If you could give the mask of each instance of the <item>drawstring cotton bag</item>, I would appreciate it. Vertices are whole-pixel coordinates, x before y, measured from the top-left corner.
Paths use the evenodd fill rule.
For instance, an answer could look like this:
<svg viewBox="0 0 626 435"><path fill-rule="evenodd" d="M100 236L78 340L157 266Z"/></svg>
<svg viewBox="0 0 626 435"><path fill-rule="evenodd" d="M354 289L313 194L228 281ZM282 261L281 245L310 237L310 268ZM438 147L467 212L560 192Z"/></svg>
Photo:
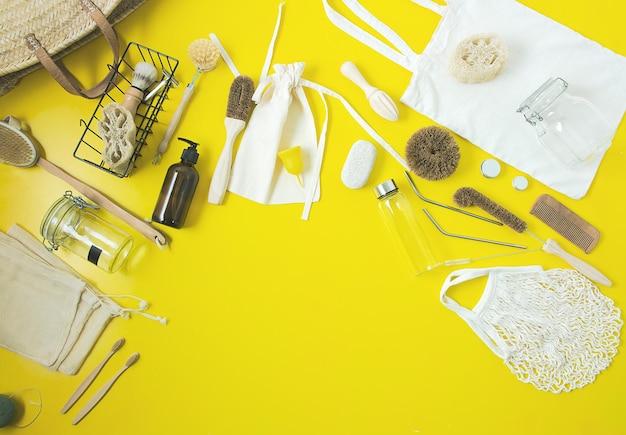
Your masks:
<svg viewBox="0 0 626 435"><path fill-rule="evenodd" d="M338 99L359 125L381 146L404 167L408 169L405 161L383 138L376 133L340 94L302 77L305 66L303 62L274 65L274 74L268 75L282 14L282 2L259 82L253 98L256 105L246 126L234 161L228 191L262 204L304 203L301 219L308 220L312 204L320 199L320 177L328 125L328 108L325 95ZM279 152L296 146L300 146L303 161L300 186L295 176L287 172L277 156ZM303 88L308 88L318 93L324 105L325 117L318 137L312 112ZM211 39L217 43L223 58L236 77L239 73L217 38L212 34Z"/></svg>
<svg viewBox="0 0 626 435"><path fill-rule="evenodd" d="M164 323L165 319L147 314L139 310L122 308L109 297L100 292L45 248L41 242L17 225L13 225L7 233L0 232L0 347L25 357L49 369L70 375L76 374L111 319L118 316L128 318L130 312ZM142 300L142 310L148 307Z"/></svg>
<svg viewBox="0 0 626 435"><path fill-rule="evenodd" d="M557 191L576 199L582 198L587 192L601 162L601 157L577 169L563 167L538 141L534 130L517 110L523 101L551 77L560 77L569 82L571 93L592 102L607 120L614 134L622 119L626 106L626 58L513 0L447 0L445 7L430 0L411 0L417 4L442 16L438 26L421 54L414 52L398 34L371 14L357 0L342 0L346 6L394 46L388 45L357 26L329 6L327 0L322 0L327 16L338 27L394 62L413 73L410 83L401 99L403 103L463 137L482 149ZM460 82L449 73L449 64L457 45L470 36L495 32L508 46L507 62L500 74L490 81L470 84ZM420 19L417 10L415 20Z"/></svg>
<svg viewBox="0 0 626 435"><path fill-rule="evenodd" d="M73 273L57 258L45 249L41 243L19 227L13 225L8 234L0 233L0 346L34 361L49 369L72 375L77 372L111 318L121 314L121 308L100 294L82 279Z"/></svg>
<svg viewBox="0 0 626 435"><path fill-rule="evenodd" d="M440 299L445 306L458 314L496 355L501 358L520 381L531 384L540 390L556 393L580 388L594 381L596 376L610 365L620 343L620 332L623 322L620 317L620 310L615 307L611 299L603 295L595 285L577 271L569 269L553 269L545 271L539 266L503 267L477 269L465 269L453 272L447 277L441 290ZM483 276L488 276L485 289L480 300L473 309L464 308L447 294L451 287Z"/></svg>
<svg viewBox="0 0 626 435"><path fill-rule="evenodd" d="M253 97L253 101L258 102L251 116L244 132L234 164L229 191L263 204L305 203L305 190L301 188L296 178L286 171L277 157L277 153L296 146L300 146L303 160L302 182L304 186L309 186L313 180L312 162L317 152L318 144L314 118L300 82L305 63L295 63L286 65L279 64L274 66L275 72L260 83ZM312 200L319 200L319 189Z"/></svg>

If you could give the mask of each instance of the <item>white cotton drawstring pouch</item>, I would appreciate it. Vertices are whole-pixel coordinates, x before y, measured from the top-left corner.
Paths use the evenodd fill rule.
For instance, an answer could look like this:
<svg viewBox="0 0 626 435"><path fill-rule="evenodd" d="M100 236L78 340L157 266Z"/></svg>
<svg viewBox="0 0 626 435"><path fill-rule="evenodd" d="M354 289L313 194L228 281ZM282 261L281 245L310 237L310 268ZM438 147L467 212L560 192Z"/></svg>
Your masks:
<svg viewBox="0 0 626 435"><path fill-rule="evenodd" d="M601 162L599 157L581 168L571 169L559 163L538 141L534 130L517 110L522 102L551 77L561 77L569 83L571 93L590 101L604 116L615 133L626 109L626 59L595 42L514 0L447 0L445 7L430 0L411 0L417 4L442 16L431 40L420 54L413 51L399 35L369 12L356 0L342 1L359 18L390 42L391 46L368 33L331 8L326 0L322 0L327 16L337 27L414 74L400 101L498 158L557 191L576 199L586 195ZM502 72L489 82L469 84L460 82L451 75L448 68L456 46L471 35L493 33L500 36L508 47L508 58ZM415 19L418 26L419 14L417 10Z"/></svg>
<svg viewBox="0 0 626 435"><path fill-rule="evenodd" d="M531 384L539 390L556 393L570 391L593 382L598 374L610 365L620 343L620 332L623 322L612 300L601 293L597 287L580 273L572 269L558 269L544 270L539 266L460 269L448 275L442 287L440 298L442 303L461 317L487 346L498 356L520 381ZM485 289L478 303L471 309L462 306L447 294L451 287L485 276L487 280Z"/></svg>
<svg viewBox="0 0 626 435"><path fill-rule="evenodd" d="M301 62L274 65L274 74L268 75L282 14L282 2L259 83L253 97L255 106L242 136L234 161L228 188L230 192L262 204L277 204L304 203L301 219L308 220L312 204L320 199L320 178L328 124L328 108L325 96L331 96L339 100L361 127L381 146L407 170L406 162L386 141L375 132L341 95L323 86L302 78L305 64ZM294 176L286 171L276 153L300 145L303 159L302 188ZM318 137L312 112L304 91L305 87L316 91L322 99L326 114ZM235 76L239 74L231 59L213 34L212 39L217 43L224 58Z"/></svg>
<svg viewBox="0 0 626 435"><path fill-rule="evenodd" d="M252 113L243 135L233 167L229 190L259 203L268 204L304 203L306 193L295 177L287 172L277 157L277 153L300 145L304 169L301 175L303 186L309 186L313 181L314 174L312 162L317 153L318 143L314 118L300 81L305 66L303 62L285 65L279 64L274 66L275 73L262 80L252 98L257 104ZM314 195L313 201L319 200L319 190Z"/></svg>
<svg viewBox="0 0 626 435"><path fill-rule="evenodd" d="M163 322L163 319L148 315L140 310L130 310L121 307L110 298L102 294L58 258L45 249L44 245L19 226L13 225L7 233L0 232L0 347L6 349L36 362L49 369L72 375L77 373L97 340L111 319L116 316L127 317L130 311Z"/></svg>

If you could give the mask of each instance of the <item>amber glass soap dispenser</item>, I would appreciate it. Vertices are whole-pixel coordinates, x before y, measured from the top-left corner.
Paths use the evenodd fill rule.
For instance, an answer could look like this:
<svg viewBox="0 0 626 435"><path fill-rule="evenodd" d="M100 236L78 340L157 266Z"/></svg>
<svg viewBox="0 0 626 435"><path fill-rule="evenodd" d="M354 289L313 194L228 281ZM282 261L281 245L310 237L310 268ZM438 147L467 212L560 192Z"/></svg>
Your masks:
<svg viewBox="0 0 626 435"><path fill-rule="evenodd" d="M176 228L181 228L184 224L189 208L199 180L199 175L195 167L199 155L197 149L198 143L192 141L184 138L177 138L180 140L188 143L189 145L183 152L181 156L181 162L173 165L169 167L160 192L152 217L153 221Z"/></svg>

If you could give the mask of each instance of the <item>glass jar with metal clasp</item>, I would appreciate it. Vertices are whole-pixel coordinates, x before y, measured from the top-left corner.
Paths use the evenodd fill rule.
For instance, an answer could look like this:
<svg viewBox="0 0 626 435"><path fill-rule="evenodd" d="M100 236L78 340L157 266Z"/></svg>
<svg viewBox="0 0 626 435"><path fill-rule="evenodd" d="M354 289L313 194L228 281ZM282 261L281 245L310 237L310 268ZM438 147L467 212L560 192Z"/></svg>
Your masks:
<svg viewBox="0 0 626 435"><path fill-rule="evenodd" d="M561 78L552 78L547 81L521 104L517 111L523 115L528 123L534 127L539 141L565 166L571 168L580 167L594 160L605 152L611 144L611 139L614 133L606 119L592 103L585 99L568 93L568 83Z"/></svg>
<svg viewBox="0 0 626 435"><path fill-rule="evenodd" d="M61 246L108 272L113 272L119 269L129 255L133 242L132 237L104 220L91 211L99 208L88 203L80 197L73 196L71 191L67 191L64 195L51 206L41 223L40 232L43 237L43 243L49 251L56 250Z"/></svg>

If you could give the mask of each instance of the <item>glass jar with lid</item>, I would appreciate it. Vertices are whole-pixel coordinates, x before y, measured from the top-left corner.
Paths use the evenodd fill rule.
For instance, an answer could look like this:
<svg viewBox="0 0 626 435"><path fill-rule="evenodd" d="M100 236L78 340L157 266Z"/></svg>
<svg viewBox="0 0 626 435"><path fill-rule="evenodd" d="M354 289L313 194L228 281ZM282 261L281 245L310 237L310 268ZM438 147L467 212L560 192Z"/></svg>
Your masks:
<svg viewBox="0 0 626 435"><path fill-rule="evenodd" d="M568 84L564 79L556 77L548 80L522 103L517 111L523 115L528 123L534 127L538 139L565 167L574 168L582 166L594 160L605 152L610 146L613 133L607 120L593 104L585 99L568 93Z"/></svg>
<svg viewBox="0 0 626 435"><path fill-rule="evenodd" d="M50 207L43 220L40 227L40 232L43 237L43 242L47 249L51 251L57 249L61 246L108 272L114 272L123 264L130 252L133 242L132 237L88 210L99 208L88 203L81 198L73 196L69 190Z"/></svg>

